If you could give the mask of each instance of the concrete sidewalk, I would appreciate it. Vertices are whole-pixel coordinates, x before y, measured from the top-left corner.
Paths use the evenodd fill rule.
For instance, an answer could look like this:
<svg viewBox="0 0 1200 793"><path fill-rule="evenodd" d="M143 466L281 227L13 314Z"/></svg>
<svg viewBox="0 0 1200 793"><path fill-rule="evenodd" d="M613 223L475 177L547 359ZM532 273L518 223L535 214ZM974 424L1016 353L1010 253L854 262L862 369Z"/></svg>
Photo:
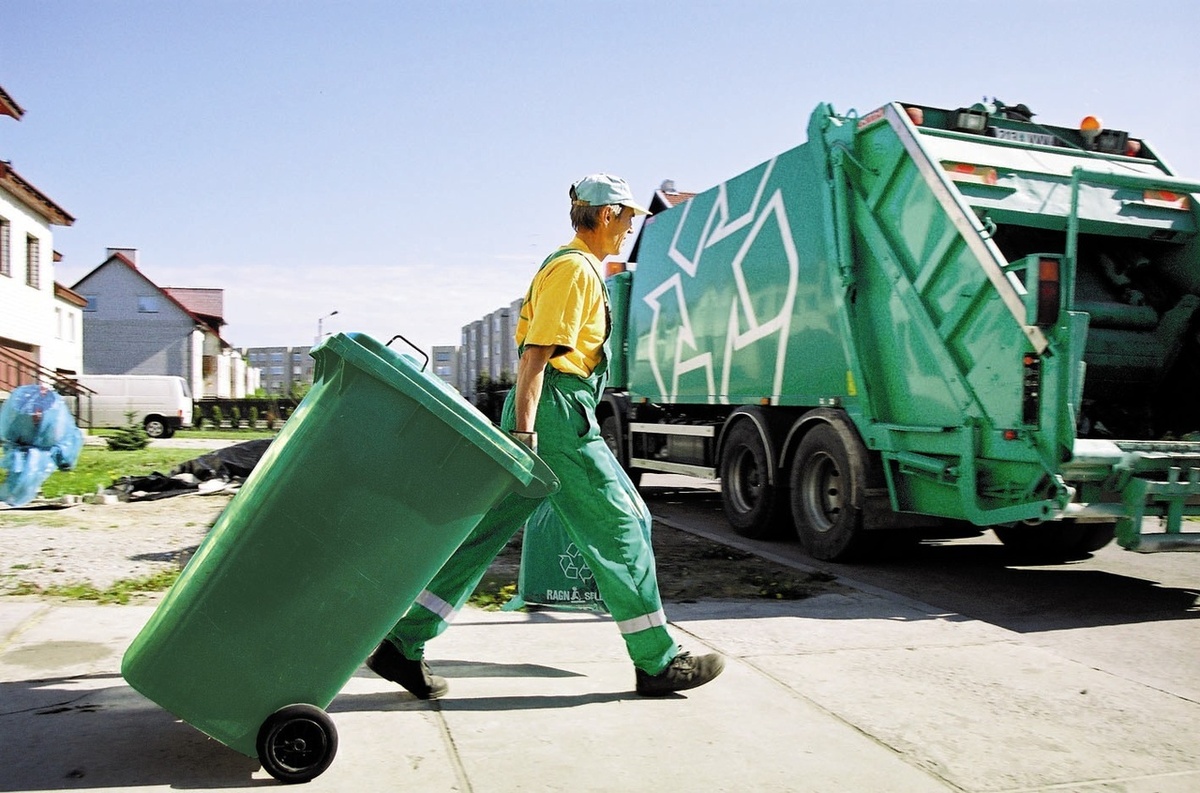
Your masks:
<svg viewBox="0 0 1200 793"><path fill-rule="evenodd" d="M887 595L853 592L797 602L733 601L667 605L676 635L687 650L720 650L730 658L726 672L708 686L665 699L644 699L633 695L633 673L616 629L607 618L575 613L498 613L469 610L429 648L430 664L452 684L446 700L421 702L361 668L329 708L341 739L337 759L306 789L345 791L643 791L1014 791L1041 790L1200 791L1200 762L1195 753L1200 704L1087 667L1022 642L1017 634ZM130 689L119 676L120 657L154 606L96 606L8 596L0 600L0 790L241 790L275 783L256 762L212 741Z"/></svg>

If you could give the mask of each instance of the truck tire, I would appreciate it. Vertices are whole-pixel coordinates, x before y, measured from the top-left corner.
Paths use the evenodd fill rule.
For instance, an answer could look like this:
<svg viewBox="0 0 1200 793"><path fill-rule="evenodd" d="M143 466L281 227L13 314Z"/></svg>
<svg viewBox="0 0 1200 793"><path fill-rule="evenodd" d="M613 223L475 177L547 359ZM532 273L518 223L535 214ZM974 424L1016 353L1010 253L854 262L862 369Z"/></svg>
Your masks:
<svg viewBox="0 0 1200 793"><path fill-rule="evenodd" d="M621 441L620 426L618 418L613 415L607 415L601 421L600 426L601 436L635 486L639 486L643 471L639 469L631 469Z"/></svg>
<svg viewBox="0 0 1200 793"><path fill-rule="evenodd" d="M1057 563L1081 559L1102 548L1113 539L1115 523L1080 523L1070 518L1059 521L1034 525L994 526L993 531L1009 553L1019 561L1030 563Z"/></svg>
<svg viewBox="0 0 1200 793"><path fill-rule="evenodd" d="M852 430L839 424L823 423L811 429L800 442L789 476L792 515L798 537L805 550L815 558L828 561L845 561L863 550L866 544L861 506L864 497L867 464L866 453Z"/></svg>
<svg viewBox="0 0 1200 793"><path fill-rule="evenodd" d="M748 421L739 421L730 429L721 453L720 468L722 503L728 521L739 535L754 539L771 539L780 535L787 516L787 500L785 491L769 483L769 452L762 437L754 425Z"/></svg>

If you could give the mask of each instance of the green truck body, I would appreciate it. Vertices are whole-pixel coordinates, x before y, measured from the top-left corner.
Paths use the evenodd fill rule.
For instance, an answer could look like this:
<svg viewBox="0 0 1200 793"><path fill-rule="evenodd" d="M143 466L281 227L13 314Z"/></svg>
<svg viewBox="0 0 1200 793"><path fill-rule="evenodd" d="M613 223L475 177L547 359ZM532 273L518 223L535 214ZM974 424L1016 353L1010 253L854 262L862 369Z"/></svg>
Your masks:
<svg viewBox="0 0 1200 793"><path fill-rule="evenodd" d="M889 528L929 537L993 527L1006 544L1062 555L1094 550L1114 536L1128 549L1153 550L1197 548L1186 517L1200 511L1200 423L1195 384L1200 383L1200 220L1194 195L1200 185L1177 178L1146 142L1088 121L1081 129L1037 125L1025 107L993 102L953 110L894 103L861 117L820 105L811 116L807 142L704 192L680 200L660 191L634 246L627 271L610 278L615 350L609 391L599 413L604 435L630 472L661 471L720 477L726 514L737 531L758 538L793 531L818 558L847 559Z"/></svg>

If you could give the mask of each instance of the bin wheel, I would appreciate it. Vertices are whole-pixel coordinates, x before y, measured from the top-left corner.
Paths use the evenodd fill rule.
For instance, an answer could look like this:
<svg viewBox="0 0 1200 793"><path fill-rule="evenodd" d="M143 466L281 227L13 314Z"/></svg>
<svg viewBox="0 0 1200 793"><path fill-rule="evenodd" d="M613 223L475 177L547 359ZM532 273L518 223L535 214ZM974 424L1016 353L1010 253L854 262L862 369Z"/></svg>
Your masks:
<svg viewBox="0 0 1200 793"><path fill-rule="evenodd" d="M285 783L300 783L309 781L324 772L332 762L336 753L338 742L336 730L331 719L322 709L306 704L293 704L275 711L262 723L257 736L256 747L262 767L274 778Z"/></svg>

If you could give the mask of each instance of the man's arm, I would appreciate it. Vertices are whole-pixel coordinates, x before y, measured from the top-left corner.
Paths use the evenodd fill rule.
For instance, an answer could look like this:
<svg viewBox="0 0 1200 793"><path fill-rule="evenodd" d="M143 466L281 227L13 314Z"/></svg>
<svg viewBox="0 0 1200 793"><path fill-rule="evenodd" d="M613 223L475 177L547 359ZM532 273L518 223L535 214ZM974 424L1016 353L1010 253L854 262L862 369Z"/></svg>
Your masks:
<svg viewBox="0 0 1200 793"><path fill-rule="evenodd" d="M535 432L535 421L543 382L545 367L556 350L556 346L526 345L519 360L517 373L515 407L516 411L516 432Z"/></svg>

